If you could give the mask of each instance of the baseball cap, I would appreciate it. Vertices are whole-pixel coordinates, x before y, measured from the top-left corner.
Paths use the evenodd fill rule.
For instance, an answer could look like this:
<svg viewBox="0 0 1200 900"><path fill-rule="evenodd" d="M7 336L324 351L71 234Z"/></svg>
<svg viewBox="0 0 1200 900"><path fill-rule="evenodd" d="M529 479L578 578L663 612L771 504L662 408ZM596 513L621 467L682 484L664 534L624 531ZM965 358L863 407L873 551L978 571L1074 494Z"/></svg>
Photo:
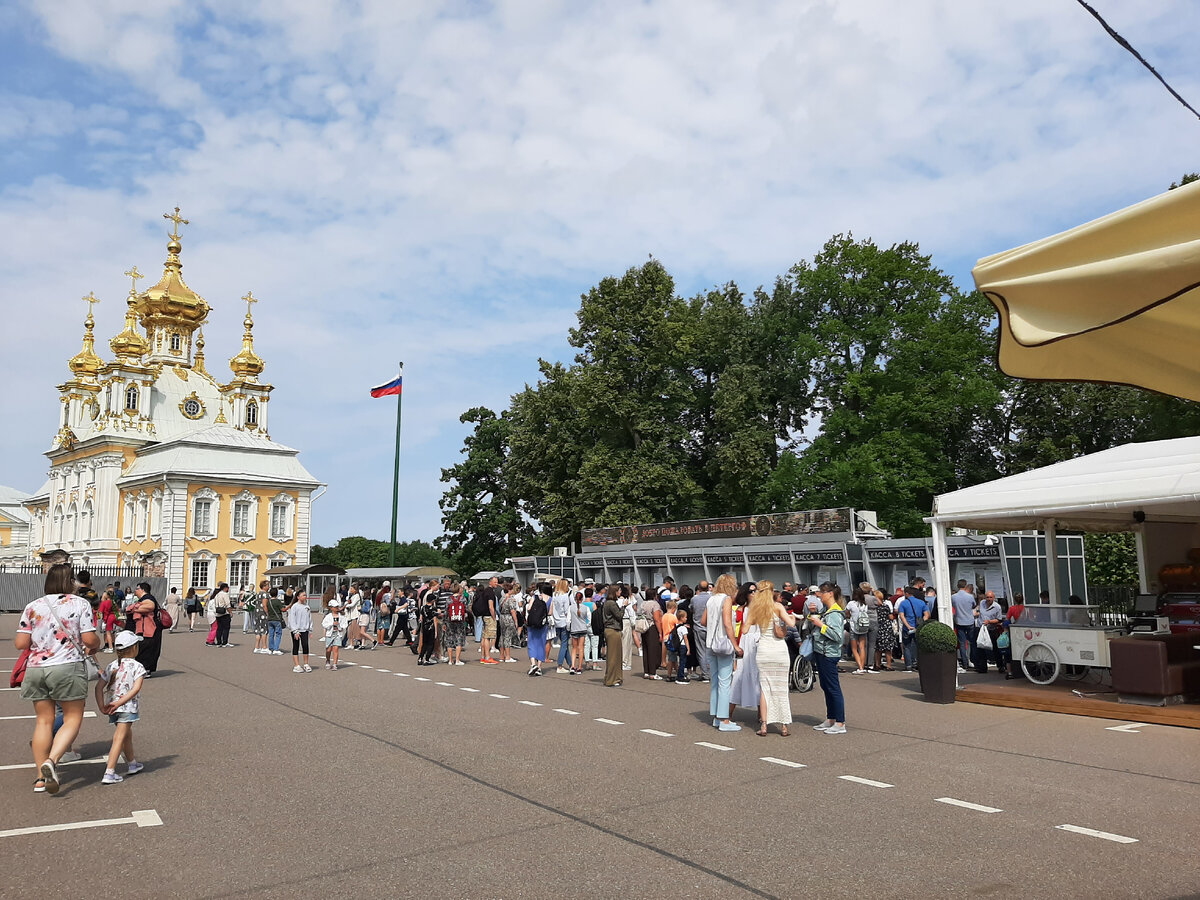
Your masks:
<svg viewBox="0 0 1200 900"><path fill-rule="evenodd" d="M114 647L119 650L123 650L133 646L141 641L142 637L131 631L126 630L118 633L114 639Z"/></svg>
<svg viewBox="0 0 1200 900"><path fill-rule="evenodd" d="M815 585L810 585L807 589L808 594L814 594L819 593L819 586Z"/></svg>
<svg viewBox="0 0 1200 900"><path fill-rule="evenodd" d="M595 583L593 578L587 578L584 580L584 584L588 585L592 585Z"/></svg>
<svg viewBox="0 0 1200 900"><path fill-rule="evenodd" d="M389 581L384 581L382 584L383 587L389 587L391 586L391 582Z"/></svg>
<svg viewBox="0 0 1200 900"><path fill-rule="evenodd" d="M329 602L329 609L341 608L341 604L339 600L334 599Z"/></svg>

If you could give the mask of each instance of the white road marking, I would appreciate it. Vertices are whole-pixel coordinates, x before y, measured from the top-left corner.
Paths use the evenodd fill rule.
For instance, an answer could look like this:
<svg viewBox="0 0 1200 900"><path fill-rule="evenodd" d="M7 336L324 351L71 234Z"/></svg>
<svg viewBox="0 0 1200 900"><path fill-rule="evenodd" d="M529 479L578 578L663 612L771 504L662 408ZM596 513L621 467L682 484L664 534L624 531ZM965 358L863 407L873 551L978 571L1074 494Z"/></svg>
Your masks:
<svg viewBox="0 0 1200 900"><path fill-rule="evenodd" d="M436 682L435 684L439 686L454 686L453 683L443 682Z"/></svg>
<svg viewBox="0 0 1200 900"><path fill-rule="evenodd" d="M669 738L674 736L673 734L653 729L641 729L641 732L656 736Z"/></svg>
<svg viewBox="0 0 1200 900"><path fill-rule="evenodd" d="M428 678L419 676L415 676L414 680L424 682L428 682L431 680Z"/></svg>
<svg viewBox="0 0 1200 900"><path fill-rule="evenodd" d="M517 703L533 707L541 707L543 704L532 701L522 700Z"/></svg>
<svg viewBox="0 0 1200 900"><path fill-rule="evenodd" d="M365 664L358 664L360 668L366 669L370 669L373 667Z"/></svg>
<svg viewBox="0 0 1200 900"><path fill-rule="evenodd" d="M893 788L894 785L850 775L837 776L841 779L855 783L880 788Z"/></svg>
<svg viewBox="0 0 1200 900"><path fill-rule="evenodd" d="M783 766L794 768L803 768L807 765L788 760L772 757L762 757L760 760Z"/></svg>
<svg viewBox="0 0 1200 900"><path fill-rule="evenodd" d="M55 765L62 766L101 763L108 761L106 756L94 757L96 758L85 759L69 762L60 762ZM24 764L16 764L0 766L0 771L17 770L22 769L35 768L35 764L30 763Z"/></svg>
<svg viewBox="0 0 1200 900"><path fill-rule="evenodd" d="M567 709L561 708L555 708L553 711L566 715L575 716L580 714L575 711Z"/></svg>
<svg viewBox="0 0 1200 900"><path fill-rule="evenodd" d="M720 751L731 751L736 748L702 741L699 741L694 743L698 746Z"/></svg>
<svg viewBox="0 0 1200 900"><path fill-rule="evenodd" d="M389 669L379 668L375 670L382 673L389 673Z"/></svg>
<svg viewBox="0 0 1200 900"><path fill-rule="evenodd" d="M1138 839L1078 826L1067 824L1055 826L1056 829L1098 838L1124 844L1137 843Z"/></svg>
<svg viewBox="0 0 1200 900"><path fill-rule="evenodd" d="M134 824L140 827L162 826L163 822L155 810L132 811L130 816L122 818L104 819L44 826L36 826L0 831L0 838L52 832L84 829L127 824Z"/></svg>
<svg viewBox="0 0 1200 900"><path fill-rule="evenodd" d="M987 813L998 813L1004 811L1000 809L977 804L948 797L942 797L940 798L935 798L935 802L942 803L980 812Z"/></svg>
<svg viewBox="0 0 1200 900"><path fill-rule="evenodd" d="M12 716L0 716L0 721L15 720L25 720L36 719L36 715L14 715ZM93 711L86 711L82 714L84 718L95 718L98 714Z"/></svg>
<svg viewBox="0 0 1200 900"><path fill-rule="evenodd" d="M619 721L606 718L595 718L594 721L604 724L617 726L618 725L623 725L624 723Z"/></svg>
<svg viewBox="0 0 1200 900"><path fill-rule="evenodd" d="M398 677L411 677L409 673L401 673L397 672L399 673L392 673L394 674Z"/></svg>
<svg viewBox="0 0 1200 900"><path fill-rule="evenodd" d="M1124 733L1141 734L1137 729L1151 727L1150 723L1129 723L1129 724L1107 727L1106 730Z"/></svg>
<svg viewBox="0 0 1200 900"><path fill-rule="evenodd" d="M488 695L493 698L500 699L509 699L508 695L504 695L495 693L492 693Z"/></svg>
<svg viewBox="0 0 1200 900"><path fill-rule="evenodd" d="M466 692L480 692L479 689L468 687L463 687L459 690Z"/></svg>

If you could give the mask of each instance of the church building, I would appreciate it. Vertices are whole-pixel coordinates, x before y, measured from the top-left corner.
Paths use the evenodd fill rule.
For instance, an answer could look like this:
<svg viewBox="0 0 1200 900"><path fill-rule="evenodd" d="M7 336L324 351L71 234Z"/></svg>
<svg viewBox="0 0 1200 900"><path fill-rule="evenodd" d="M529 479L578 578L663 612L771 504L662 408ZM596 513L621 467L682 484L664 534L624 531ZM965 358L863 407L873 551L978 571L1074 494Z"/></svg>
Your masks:
<svg viewBox="0 0 1200 900"><path fill-rule="evenodd" d="M137 266L124 273L131 278L123 330L108 342L114 358L106 362L96 354L92 305L99 300L89 293L81 350L69 361L70 379L60 385L60 424L49 452L49 480L22 504L29 514L30 561L54 550L67 552L75 566L140 565L176 586L205 592L222 580L233 586L256 583L269 567L309 563L311 502L321 484L299 463L298 451L270 439L269 399L274 387L259 380L266 364L254 351L252 306L257 300L248 292L241 348L230 360L228 381L206 370L204 328L211 306L183 281L179 225L189 223L176 211L164 217L172 221L163 273L155 285L139 292Z"/></svg>

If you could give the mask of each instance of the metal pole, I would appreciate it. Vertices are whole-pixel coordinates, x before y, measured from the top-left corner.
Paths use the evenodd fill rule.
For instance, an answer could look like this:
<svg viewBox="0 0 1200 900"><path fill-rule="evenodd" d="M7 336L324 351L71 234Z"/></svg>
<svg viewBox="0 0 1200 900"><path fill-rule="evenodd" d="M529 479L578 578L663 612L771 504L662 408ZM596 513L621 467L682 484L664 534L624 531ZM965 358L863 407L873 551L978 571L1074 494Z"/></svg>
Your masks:
<svg viewBox="0 0 1200 900"><path fill-rule="evenodd" d="M398 485L401 443L401 414L402 392L397 397L397 408L394 467L390 550L389 559L389 566L395 569L396 563L397 523L398 515ZM402 376L404 362L400 362L399 369Z"/></svg>

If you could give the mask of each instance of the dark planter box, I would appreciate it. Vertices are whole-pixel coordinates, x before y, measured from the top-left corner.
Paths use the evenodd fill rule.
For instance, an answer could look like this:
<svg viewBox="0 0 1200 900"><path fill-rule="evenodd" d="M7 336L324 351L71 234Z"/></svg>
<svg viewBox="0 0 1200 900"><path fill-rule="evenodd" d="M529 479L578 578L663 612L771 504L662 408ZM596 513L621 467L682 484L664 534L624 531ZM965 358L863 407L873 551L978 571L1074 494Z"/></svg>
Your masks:
<svg viewBox="0 0 1200 900"><path fill-rule="evenodd" d="M957 670L957 654L953 652L920 653L919 668L920 686L927 702L950 704L955 701Z"/></svg>

